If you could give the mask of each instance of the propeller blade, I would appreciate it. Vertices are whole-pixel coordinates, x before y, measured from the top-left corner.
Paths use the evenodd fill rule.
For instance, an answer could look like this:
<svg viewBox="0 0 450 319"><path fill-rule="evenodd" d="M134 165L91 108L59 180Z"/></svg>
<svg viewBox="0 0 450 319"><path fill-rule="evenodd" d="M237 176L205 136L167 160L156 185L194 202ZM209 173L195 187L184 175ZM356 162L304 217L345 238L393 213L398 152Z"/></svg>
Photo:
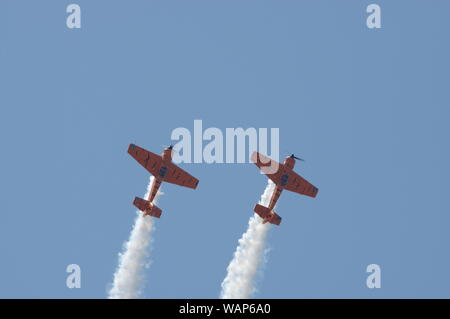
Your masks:
<svg viewBox="0 0 450 319"><path fill-rule="evenodd" d="M298 157L293 154L292 153L290 157L301 161L304 161L304 159Z"/></svg>

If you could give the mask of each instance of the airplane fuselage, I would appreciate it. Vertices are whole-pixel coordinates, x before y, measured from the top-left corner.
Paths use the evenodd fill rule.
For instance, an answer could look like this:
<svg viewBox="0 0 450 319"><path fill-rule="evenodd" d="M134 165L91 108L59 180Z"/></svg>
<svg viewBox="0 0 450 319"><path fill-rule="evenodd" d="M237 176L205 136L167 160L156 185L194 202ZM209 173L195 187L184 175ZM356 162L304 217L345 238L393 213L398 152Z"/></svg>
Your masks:
<svg viewBox="0 0 450 319"><path fill-rule="evenodd" d="M159 169L159 172L155 177L147 200L151 203L152 203L161 185L165 178L167 173L168 167L172 160L172 149L168 148L167 148L162 152L161 156L162 158L162 162Z"/></svg>
<svg viewBox="0 0 450 319"><path fill-rule="evenodd" d="M272 194L268 208L269 208L272 212L274 208L285 186L286 186L289 179L289 176L293 169L295 165L295 159L291 157L286 157L285 161L283 162L283 166L280 165L279 169L282 170L281 174L281 179L280 184L277 185Z"/></svg>

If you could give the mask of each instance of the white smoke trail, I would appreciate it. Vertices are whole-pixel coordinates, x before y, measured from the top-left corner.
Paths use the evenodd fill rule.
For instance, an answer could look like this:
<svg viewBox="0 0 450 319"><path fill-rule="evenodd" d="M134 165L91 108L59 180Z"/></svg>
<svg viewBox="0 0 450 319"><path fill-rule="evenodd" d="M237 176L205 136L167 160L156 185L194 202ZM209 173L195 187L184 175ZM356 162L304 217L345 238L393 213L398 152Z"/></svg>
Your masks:
<svg viewBox="0 0 450 319"><path fill-rule="evenodd" d="M112 287L109 292L108 298L113 299L128 299L137 298L140 296L144 280L144 269L148 267L149 247L151 240L151 235L154 228L153 223L153 218L149 216L143 217L142 211L137 211L137 216L128 241L123 244L123 252L119 253L119 264L114 275ZM144 198L146 199L150 192L154 178L152 175L147 188L147 192ZM153 202L156 204L158 198L162 193L158 192Z"/></svg>
<svg viewBox="0 0 450 319"><path fill-rule="evenodd" d="M227 275L222 283L221 299L245 299L250 297L255 291L255 286L254 282L259 266L264 260L265 243L268 231L270 227L269 223L263 224L261 218L255 213L249 220L248 229L239 240L239 244L230 263L227 268ZM260 200L260 204L267 207L269 204L271 195L275 189L275 185L270 179L266 188Z"/></svg>

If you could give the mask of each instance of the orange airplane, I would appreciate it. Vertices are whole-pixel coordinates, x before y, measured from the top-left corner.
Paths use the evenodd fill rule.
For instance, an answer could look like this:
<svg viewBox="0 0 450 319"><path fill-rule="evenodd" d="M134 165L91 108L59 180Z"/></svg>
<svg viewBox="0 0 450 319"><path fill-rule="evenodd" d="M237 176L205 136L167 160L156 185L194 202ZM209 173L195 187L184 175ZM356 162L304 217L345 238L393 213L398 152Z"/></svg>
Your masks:
<svg viewBox="0 0 450 319"><path fill-rule="evenodd" d="M162 182L166 182L194 189L197 187L199 180L189 174L174 164L172 162L172 145L164 149L162 154L160 156L133 144L129 144L128 153L155 177L147 200L137 197L134 199L133 203L138 209L144 213L144 216L148 215L159 218L162 214L162 210L152 203Z"/></svg>
<svg viewBox="0 0 450 319"><path fill-rule="evenodd" d="M279 226L282 218L273 211L277 201L284 189L315 198L319 190L317 188L292 170L295 165L295 159L303 160L293 155L285 158L284 162L281 164L255 151L252 155L251 160L260 168L263 173L275 183L276 187L273 193L268 207L257 204L255 205L254 210L263 220L263 224L268 222Z"/></svg>

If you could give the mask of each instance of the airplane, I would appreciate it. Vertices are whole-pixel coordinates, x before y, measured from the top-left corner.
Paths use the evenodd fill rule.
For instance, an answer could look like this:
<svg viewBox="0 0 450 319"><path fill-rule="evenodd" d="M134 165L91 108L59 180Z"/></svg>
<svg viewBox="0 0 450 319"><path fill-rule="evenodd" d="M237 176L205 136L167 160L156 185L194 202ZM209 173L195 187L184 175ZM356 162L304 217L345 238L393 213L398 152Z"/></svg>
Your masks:
<svg viewBox="0 0 450 319"><path fill-rule="evenodd" d="M132 204L144 213L144 217L148 215L158 218L162 215L162 210L152 203L162 182L166 182L194 189L198 186L199 180L194 177L180 168L172 162L172 156L173 146L171 145L163 150L161 156L144 149L134 144L129 144L128 153L140 164L150 172L155 177L147 200L137 197L136 196Z"/></svg>
<svg viewBox="0 0 450 319"><path fill-rule="evenodd" d="M302 159L297 157L293 154L286 157L283 163L279 163L257 152L253 152L251 159L254 164L270 179L275 183L276 187L273 192L268 208L259 204L255 205L254 210L263 220L264 224L268 222L275 225L280 225L282 218L273 211L279 197L284 189L315 198L319 190L317 188L292 170L295 165L296 159L304 161Z"/></svg>

